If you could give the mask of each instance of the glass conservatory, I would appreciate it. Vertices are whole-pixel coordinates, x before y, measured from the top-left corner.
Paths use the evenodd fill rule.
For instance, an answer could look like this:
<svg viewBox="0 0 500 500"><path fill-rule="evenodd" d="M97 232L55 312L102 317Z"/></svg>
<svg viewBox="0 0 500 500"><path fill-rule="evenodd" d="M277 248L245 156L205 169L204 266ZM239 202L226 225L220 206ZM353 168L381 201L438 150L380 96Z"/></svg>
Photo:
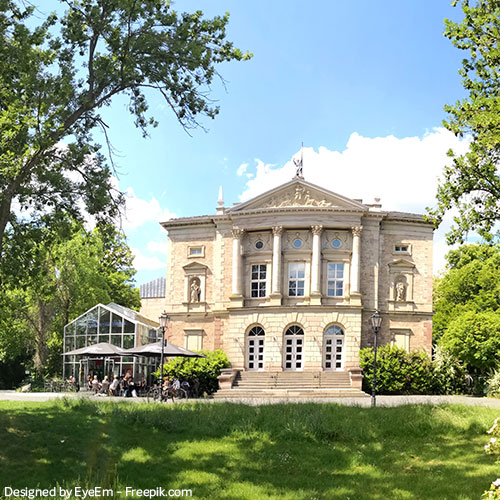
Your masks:
<svg viewBox="0 0 500 500"><path fill-rule="evenodd" d="M158 329L159 323L143 316L137 312L114 303L108 305L98 304L68 324L64 328L64 336L63 353L102 342L106 342L124 349L135 347L154 342L158 339ZM63 377L67 379L71 374L83 384L88 375L97 375L100 381L106 375L111 376L115 375L122 376L128 372L137 380L144 376L148 381L158 362L155 358L124 356L95 357L89 356L74 356L69 355L64 356Z"/></svg>

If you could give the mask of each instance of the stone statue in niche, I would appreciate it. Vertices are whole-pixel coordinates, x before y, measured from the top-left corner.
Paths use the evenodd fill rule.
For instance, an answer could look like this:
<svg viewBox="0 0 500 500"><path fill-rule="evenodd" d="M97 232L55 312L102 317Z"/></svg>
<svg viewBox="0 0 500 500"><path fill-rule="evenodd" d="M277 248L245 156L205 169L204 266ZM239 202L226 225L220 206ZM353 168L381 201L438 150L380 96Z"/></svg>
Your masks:
<svg viewBox="0 0 500 500"><path fill-rule="evenodd" d="M404 282L398 281L395 285L395 300L398 301L406 301L406 286Z"/></svg>
<svg viewBox="0 0 500 500"><path fill-rule="evenodd" d="M193 303L199 303L200 301L201 295L201 291L200 282L199 278L194 278L191 280L190 291L190 302Z"/></svg>

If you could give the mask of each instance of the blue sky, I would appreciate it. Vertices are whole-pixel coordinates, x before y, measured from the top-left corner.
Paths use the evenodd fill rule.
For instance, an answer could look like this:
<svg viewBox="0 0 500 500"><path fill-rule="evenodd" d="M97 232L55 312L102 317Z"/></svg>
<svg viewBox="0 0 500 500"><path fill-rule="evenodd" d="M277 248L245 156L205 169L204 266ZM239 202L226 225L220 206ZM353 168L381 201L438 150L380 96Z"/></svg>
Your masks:
<svg viewBox="0 0 500 500"><path fill-rule="evenodd" d="M451 7L449 0L321 1L301 2L293 0L253 1L230 0L194 1L174 2L174 9L190 11L201 9L208 16L230 12L228 37L237 47L254 53L252 61L228 63L219 68L227 83L227 91L219 83L213 86L213 95L222 109L217 119L202 121L208 132L198 129L186 134L158 95L150 94L150 109L161 125L144 140L127 115L125 99L118 99L104 113L111 140L118 153L119 187L129 194L128 215L123 227L136 256L137 285L165 274L166 235L157 222L172 216L189 216L215 213L219 185L223 186L226 206L259 193L290 179L291 159L305 142L304 177L308 180L344 195L369 201L375 196L381 196L383 209L424 212L425 207L433 204L437 178L446 160L446 151L450 146L462 151L466 145L441 129L445 105L464 96L458 71L463 55L443 36L444 18L461 18L460 9ZM445 249L442 230L436 233L436 270L441 266Z"/></svg>

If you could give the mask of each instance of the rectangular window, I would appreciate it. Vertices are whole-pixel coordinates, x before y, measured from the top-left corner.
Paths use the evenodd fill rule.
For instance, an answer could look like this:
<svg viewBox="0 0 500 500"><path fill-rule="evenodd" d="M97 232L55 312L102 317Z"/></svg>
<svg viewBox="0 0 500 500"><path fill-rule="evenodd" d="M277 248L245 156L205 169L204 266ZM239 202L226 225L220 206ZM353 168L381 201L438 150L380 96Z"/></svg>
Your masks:
<svg viewBox="0 0 500 500"><path fill-rule="evenodd" d="M289 291L288 295L291 297L303 297L305 294L305 263L301 262L295 262L289 264Z"/></svg>
<svg viewBox="0 0 500 500"><path fill-rule="evenodd" d="M198 246L192 246L188 247L188 257L204 257L204 246L202 245Z"/></svg>
<svg viewBox="0 0 500 500"><path fill-rule="evenodd" d="M409 254L410 252L410 245L408 244L396 244L394 247L394 252L396 253Z"/></svg>
<svg viewBox="0 0 500 500"><path fill-rule="evenodd" d="M251 265L251 281L250 279L251 286L251 297L253 298L266 297L266 265Z"/></svg>
<svg viewBox="0 0 500 500"><path fill-rule="evenodd" d="M203 346L203 330L185 330L185 348L192 351L198 351L202 350Z"/></svg>
<svg viewBox="0 0 500 500"><path fill-rule="evenodd" d="M327 296L332 297L342 297L344 294L344 263L328 263L327 274Z"/></svg>

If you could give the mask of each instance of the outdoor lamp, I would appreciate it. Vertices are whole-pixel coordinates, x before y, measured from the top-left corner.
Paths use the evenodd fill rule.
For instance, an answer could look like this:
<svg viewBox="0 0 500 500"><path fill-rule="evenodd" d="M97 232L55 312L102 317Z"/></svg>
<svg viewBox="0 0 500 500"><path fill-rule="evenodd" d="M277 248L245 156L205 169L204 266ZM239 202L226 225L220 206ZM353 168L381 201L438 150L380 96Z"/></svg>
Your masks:
<svg viewBox="0 0 500 500"><path fill-rule="evenodd" d="M371 406L374 407L376 406L376 367L377 345L377 338L381 325L383 319L377 309L370 318L372 328L374 336L374 341L373 343L374 347L373 370L372 394L371 400Z"/></svg>
<svg viewBox="0 0 500 500"><path fill-rule="evenodd" d="M167 313L164 311L161 315L159 319L161 334L161 353L160 366L161 364L160 373L160 397L159 399L161 403L163 399L163 372L164 358L165 336L165 332L169 318Z"/></svg>

